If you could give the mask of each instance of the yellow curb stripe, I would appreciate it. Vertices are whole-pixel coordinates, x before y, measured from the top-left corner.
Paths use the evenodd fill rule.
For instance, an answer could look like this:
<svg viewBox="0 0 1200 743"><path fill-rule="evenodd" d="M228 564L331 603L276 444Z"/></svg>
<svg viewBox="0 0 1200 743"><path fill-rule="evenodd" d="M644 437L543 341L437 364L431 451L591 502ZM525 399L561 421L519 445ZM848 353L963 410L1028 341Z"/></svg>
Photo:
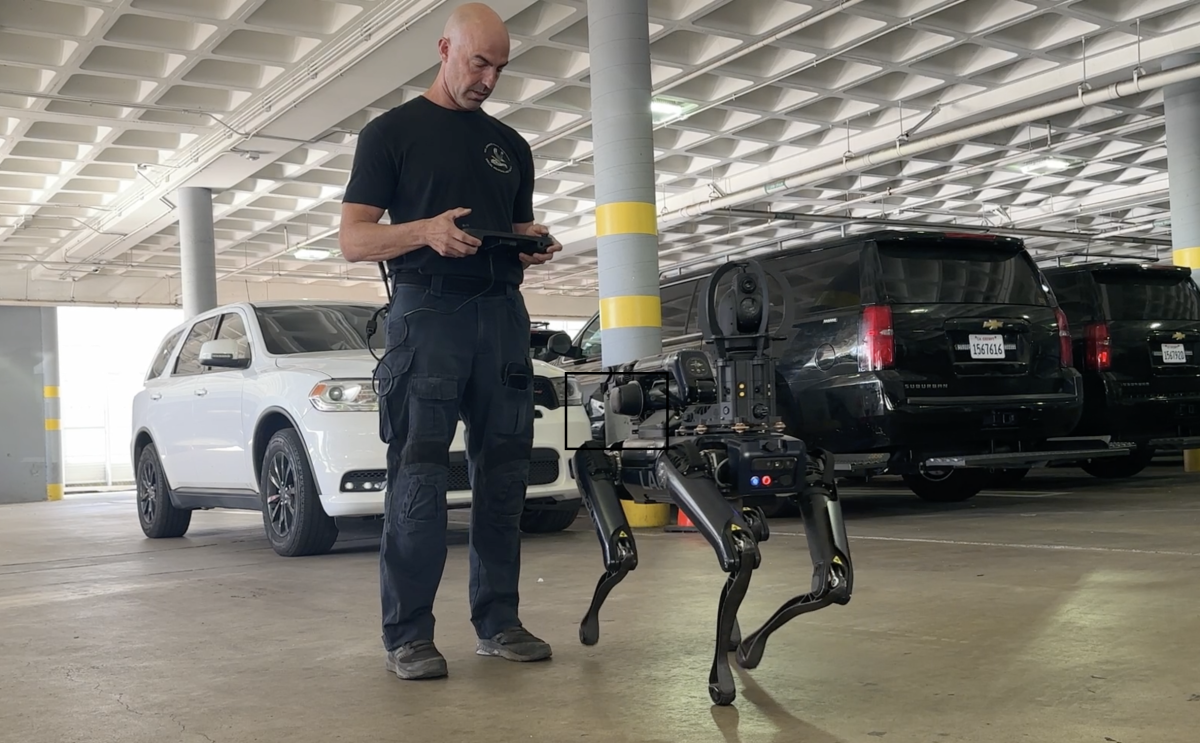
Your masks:
<svg viewBox="0 0 1200 743"><path fill-rule="evenodd" d="M63 484L47 484L47 499L51 501L57 501L62 499L64 494L64 488Z"/></svg>

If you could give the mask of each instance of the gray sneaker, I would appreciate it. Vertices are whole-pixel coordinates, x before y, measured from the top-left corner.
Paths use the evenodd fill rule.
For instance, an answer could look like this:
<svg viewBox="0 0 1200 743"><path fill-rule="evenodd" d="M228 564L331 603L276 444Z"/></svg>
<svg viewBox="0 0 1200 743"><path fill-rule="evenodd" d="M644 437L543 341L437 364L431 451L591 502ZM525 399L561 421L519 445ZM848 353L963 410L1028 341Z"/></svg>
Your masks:
<svg viewBox="0 0 1200 743"><path fill-rule="evenodd" d="M487 656L495 656L518 662L540 661L551 657L552 651L549 644L533 635L520 626L507 629L489 639L479 638L477 644L477 654Z"/></svg>
<svg viewBox="0 0 1200 743"><path fill-rule="evenodd" d="M440 678L448 675L446 660L436 648L433 642L428 640L420 640L407 643L388 653L386 663L387 670L406 680Z"/></svg>

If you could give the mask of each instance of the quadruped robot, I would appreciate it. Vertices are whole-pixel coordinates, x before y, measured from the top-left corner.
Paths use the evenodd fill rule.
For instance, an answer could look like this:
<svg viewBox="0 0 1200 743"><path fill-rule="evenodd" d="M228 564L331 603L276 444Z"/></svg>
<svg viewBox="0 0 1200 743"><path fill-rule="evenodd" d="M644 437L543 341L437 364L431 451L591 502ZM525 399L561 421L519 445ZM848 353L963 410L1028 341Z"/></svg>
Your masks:
<svg viewBox="0 0 1200 743"><path fill-rule="evenodd" d="M700 315L702 338L715 360L701 350L683 350L616 366L605 384L607 414L633 418L635 431L631 437L610 443L590 442L574 453L571 466L600 541L605 569L578 632L582 643L591 646L599 641L599 611L608 594L639 564L636 544L620 501L676 504L711 545L727 578L719 598L715 652L709 676L709 693L715 705L730 705L737 696L727 654L735 651L738 665L749 670L760 664L769 636L795 617L835 604L847 605L853 589L853 569L830 455L784 433L786 427L776 410L775 363L771 350L772 333L768 326L770 302L766 273L759 262L749 259L723 264L707 281ZM762 558L759 545L769 539L769 527L761 507L745 505L757 496L789 497L800 507L813 568L809 593L787 600L760 628L741 638L736 615ZM736 270L733 285L718 302L716 295L721 278ZM785 295L781 330L790 327L791 305Z"/></svg>

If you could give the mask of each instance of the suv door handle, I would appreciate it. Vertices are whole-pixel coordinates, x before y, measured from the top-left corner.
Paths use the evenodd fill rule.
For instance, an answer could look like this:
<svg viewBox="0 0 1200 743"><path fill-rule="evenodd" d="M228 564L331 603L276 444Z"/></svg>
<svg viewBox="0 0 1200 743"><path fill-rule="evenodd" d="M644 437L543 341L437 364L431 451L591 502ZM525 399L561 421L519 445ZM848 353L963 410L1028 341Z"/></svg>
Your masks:
<svg viewBox="0 0 1200 743"><path fill-rule="evenodd" d="M208 393L206 389L196 389L194 393L197 396L204 396Z"/></svg>
<svg viewBox="0 0 1200 743"><path fill-rule="evenodd" d="M155 392L150 395L150 399L153 400L157 401L157 400L161 399L162 395L158 392Z"/></svg>

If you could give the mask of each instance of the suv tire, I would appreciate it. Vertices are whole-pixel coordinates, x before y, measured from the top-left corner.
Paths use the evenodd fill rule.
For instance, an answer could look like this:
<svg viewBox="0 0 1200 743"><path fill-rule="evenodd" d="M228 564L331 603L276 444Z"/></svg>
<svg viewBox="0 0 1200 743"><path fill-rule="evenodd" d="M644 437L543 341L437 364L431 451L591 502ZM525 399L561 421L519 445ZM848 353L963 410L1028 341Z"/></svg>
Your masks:
<svg viewBox="0 0 1200 743"><path fill-rule="evenodd" d="M576 521L582 506L582 500L576 500L574 505L548 509L528 509L523 512L520 519L520 528L522 532L533 534L539 534L560 532L568 528Z"/></svg>
<svg viewBox="0 0 1200 743"><path fill-rule="evenodd" d="M986 479L986 469L955 469L944 475L935 470L933 476L923 472L903 475L903 481L918 497L928 502L941 503L950 503L966 501L978 494L984 487Z"/></svg>
<svg viewBox="0 0 1200 743"><path fill-rule="evenodd" d="M1090 475L1102 479L1127 479L1135 476L1144 470L1150 463L1154 456L1154 450L1139 448L1126 457L1110 458L1102 458L1081 462L1081 468Z"/></svg>
<svg viewBox="0 0 1200 743"><path fill-rule="evenodd" d="M180 509L173 504L170 497L170 489L155 445L151 443L146 445L140 453L137 466L136 497L139 521L143 532L147 537L153 539L182 537L189 530L192 513L191 509Z"/></svg>
<svg viewBox="0 0 1200 743"><path fill-rule="evenodd" d="M266 446L262 464L259 487L265 533L276 554L288 557L324 554L332 548L338 537L338 528L335 521L324 512L309 463L298 433L294 429L286 428L275 433Z"/></svg>

